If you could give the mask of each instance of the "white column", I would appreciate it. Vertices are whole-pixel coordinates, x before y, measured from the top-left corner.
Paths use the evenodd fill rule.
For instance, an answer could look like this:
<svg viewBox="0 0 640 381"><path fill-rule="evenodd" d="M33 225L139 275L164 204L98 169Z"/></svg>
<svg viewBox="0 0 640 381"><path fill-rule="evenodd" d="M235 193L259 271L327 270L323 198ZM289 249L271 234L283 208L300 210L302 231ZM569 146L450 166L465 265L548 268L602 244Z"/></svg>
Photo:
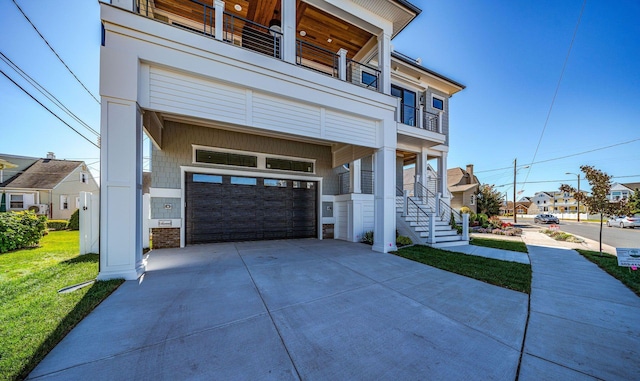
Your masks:
<svg viewBox="0 0 640 381"><path fill-rule="evenodd" d="M428 153L427 149L423 147L418 155L417 159L421 164L421 168L420 181L426 188L428 185Z"/></svg>
<svg viewBox="0 0 640 381"><path fill-rule="evenodd" d="M382 32L377 38L378 40L378 46L379 68L381 71L380 78L381 84L380 91L385 94L391 94L391 78L390 74L391 68L391 46L390 41L391 39L389 33Z"/></svg>
<svg viewBox="0 0 640 381"><path fill-rule="evenodd" d="M438 171L439 179L438 190L442 195L443 197L448 198L447 181L447 158L448 152L442 152L441 156L438 160Z"/></svg>
<svg viewBox="0 0 640 381"><path fill-rule="evenodd" d="M142 208L142 117L136 101L103 96L101 102L101 149L100 244L100 271L97 279L123 278L129 280L137 279L145 270L145 265L142 260L141 226Z"/></svg>
<svg viewBox="0 0 640 381"><path fill-rule="evenodd" d="M347 80L347 50L342 48L337 52L337 53L339 57L338 70L339 75L339 79L345 81Z"/></svg>
<svg viewBox="0 0 640 381"><path fill-rule="evenodd" d="M223 30L224 16L225 2L221 0L214 0L215 16L215 28L214 35L215 39L219 40L223 40Z"/></svg>
<svg viewBox="0 0 640 381"><path fill-rule="evenodd" d="M373 250L386 253L397 249L395 241L395 229L396 231L395 210L396 162L396 151L394 147L384 146L378 149L374 155L374 230L374 241Z"/></svg>
<svg viewBox="0 0 640 381"><path fill-rule="evenodd" d="M466 213L461 216L463 217L462 224L462 229L463 227L462 234L462 240L464 241L468 241L469 239L469 214Z"/></svg>
<svg viewBox="0 0 640 381"><path fill-rule="evenodd" d="M296 39L297 35L296 30L296 0L281 0L282 17L281 21L282 25L283 39L283 57L284 61L296 64Z"/></svg>
<svg viewBox="0 0 640 381"><path fill-rule="evenodd" d="M349 174L350 180L349 193L362 193L361 178L361 161L360 159L353 161L349 164Z"/></svg>

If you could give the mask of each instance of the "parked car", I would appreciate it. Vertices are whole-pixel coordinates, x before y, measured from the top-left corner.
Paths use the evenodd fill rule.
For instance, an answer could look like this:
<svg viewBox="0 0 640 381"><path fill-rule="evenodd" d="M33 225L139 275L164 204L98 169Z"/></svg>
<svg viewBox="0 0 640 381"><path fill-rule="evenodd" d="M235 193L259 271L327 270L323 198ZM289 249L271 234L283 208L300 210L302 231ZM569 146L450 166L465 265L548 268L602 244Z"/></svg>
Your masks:
<svg viewBox="0 0 640 381"><path fill-rule="evenodd" d="M552 215L548 214L540 214L535 216L534 221L536 223L540 223L549 224L553 223L554 224L559 224L559 219L556 217Z"/></svg>
<svg viewBox="0 0 640 381"><path fill-rule="evenodd" d="M635 215L633 216L621 216L613 217L609 218L607 222L607 226L612 227L617 227L624 228L629 227L631 228L640 227L640 215Z"/></svg>

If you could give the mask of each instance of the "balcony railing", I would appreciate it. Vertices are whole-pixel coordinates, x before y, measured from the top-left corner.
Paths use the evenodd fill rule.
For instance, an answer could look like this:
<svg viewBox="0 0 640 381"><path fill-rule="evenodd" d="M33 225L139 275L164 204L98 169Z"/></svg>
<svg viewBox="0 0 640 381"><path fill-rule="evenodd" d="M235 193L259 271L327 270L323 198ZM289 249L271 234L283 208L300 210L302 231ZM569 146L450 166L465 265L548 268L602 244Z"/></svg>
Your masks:
<svg viewBox="0 0 640 381"><path fill-rule="evenodd" d="M373 171L361 170L361 194L373 194L373 187L374 175ZM350 194L350 172L344 172L339 174L339 194Z"/></svg>
<svg viewBox="0 0 640 381"><path fill-rule="evenodd" d="M399 114L397 117L398 121L406 125L419 128L438 133L442 133L440 122L440 115L431 113L424 110L423 106L417 107L400 102L400 107Z"/></svg>
<svg viewBox="0 0 640 381"><path fill-rule="evenodd" d="M193 32L279 59L283 59L283 33L252 21L235 15L196 0L188 0L192 5L191 14L193 18L176 15L166 10L155 9L153 1L149 0L136 0L136 9L139 14ZM298 39L296 43L296 53L295 61L297 65L376 91L380 91L380 70L376 67L372 66L347 58L346 51L342 50L337 53ZM216 24L216 18L221 18L220 22Z"/></svg>

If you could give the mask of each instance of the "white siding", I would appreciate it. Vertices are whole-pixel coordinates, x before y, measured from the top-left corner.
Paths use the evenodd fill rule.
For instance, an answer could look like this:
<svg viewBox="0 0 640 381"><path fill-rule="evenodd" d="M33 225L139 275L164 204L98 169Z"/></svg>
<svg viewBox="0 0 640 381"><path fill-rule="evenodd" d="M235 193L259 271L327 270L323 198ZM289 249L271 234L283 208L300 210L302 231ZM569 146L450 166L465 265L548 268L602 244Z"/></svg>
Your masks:
<svg viewBox="0 0 640 381"><path fill-rule="evenodd" d="M363 201L363 214L362 218L363 222L363 233L369 231L374 231L374 204L373 199L370 201Z"/></svg>
<svg viewBox="0 0 640 381"><path fill-rule="evenodd" d="M334 238L339 239L346 240L348 237L348 207L346 202L334 202L334 214L336 221L334 228Z"/></svg>
<svg viewBox="0 0 640 381"><path fill-rule="evenodd" d="M353 144L374 147L376 140L376 123L375 121L343 113L327 110L325 115L326 125L324 129L324 136L330 140L347 141Z"/></svg>
<svg viewBox="0 0 640 381"><path fill-rule="evenodd" d="M259 127L280 130L286 132L305 135L311 137L320 137L320 128L321 124L319 107L306 105L299 102L295 102L263 94L254 94L253 99L253 121L254 125Z"/></svg>

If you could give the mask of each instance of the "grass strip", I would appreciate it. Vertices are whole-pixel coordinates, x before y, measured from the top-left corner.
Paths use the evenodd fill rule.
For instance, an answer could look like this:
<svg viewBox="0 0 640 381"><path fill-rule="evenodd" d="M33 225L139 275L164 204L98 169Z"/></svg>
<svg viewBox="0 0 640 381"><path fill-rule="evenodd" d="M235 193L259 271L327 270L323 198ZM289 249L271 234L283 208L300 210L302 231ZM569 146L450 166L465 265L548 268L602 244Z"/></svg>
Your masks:
<svg viewBox="0 0 640 381"><path fill-rule="evenodd" d="M475 279L491 284L510 289L530 294L531 288L531 267L530 265L487 258L442 250L425 246L418 245L399 249L395 254L402 257L431 266Z"/></svg>
<svg viewBox="0 0 640 381"><path fill-rule="evenodd" d="M577 251L587 259L617 279L639 296L640 296L640 270L633 271L626 267L618 266L617 257L606 253L602 253L602 256L599 252L580 249L577 249Z"/></svg>
<svg viewBox="0 0 640 381"><path fill-rule="evenodd" d="M511 241L495 239L482 238L476 237L472 237L470 244L478 246L487 247L518 252L528 253L527 247L523 242L519 241Z"/></svg>
<svg viewBox="0 0 640 381"><path fill-rule="evenodd" d="M67 294L57 294L59 289L93 279L97 276L99 258L97 254L78 255L79 239L78 232L67 232L62 231L50 233L42 239L40 248L35 249L14 251L0 256L0 343L0 380L11 380L24 379L57 343L92 310L121 284L122 280L103 281Z"/></svg>

